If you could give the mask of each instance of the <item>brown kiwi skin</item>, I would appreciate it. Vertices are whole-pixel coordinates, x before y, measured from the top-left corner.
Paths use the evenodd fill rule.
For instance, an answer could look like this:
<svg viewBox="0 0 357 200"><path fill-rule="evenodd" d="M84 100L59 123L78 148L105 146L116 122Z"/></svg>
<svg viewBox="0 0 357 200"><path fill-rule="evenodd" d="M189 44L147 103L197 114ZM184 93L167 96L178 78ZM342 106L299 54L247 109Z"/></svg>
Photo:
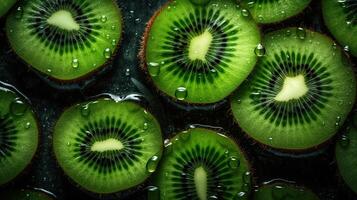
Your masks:
<svg viewBox="0 0 357 200"><path fill-rule="evenodd" d="M86 189L75 182L67 175L61 167L56 157L53 142L53 137L52 139L52 144L51 142L52 147L51 152L52 156L55 160L57 169L59 169L70 185L74 186L74 188L78 190L84 194L90 197L92 197L96 199L106 200L110 200L125 199L129 198L137 193L144 191L145 189L148 185L150 178L151 177L149 177L141 183L131 188L121 191L113 193L104 194L96 193L86 190ZM56 122L51 128L52 132L54 132L56 126L59 118L65 111L75 105L87 102L90 102L100 98L107 98L113 100L113 97L118 97L118 96L107 93L97 95L86 98L84 101L79 101L67 106L61 110L57 116L56 117ZM134 100L128 99L130 100L122 100L124 101L128 101L137 103L143 108L147 109L149 113L150 113L157 119L154 115L152 111L149 106L144 105L141 101ZM163 133L162 128L160 126L160 130L163 135ZM162 145L161 144L163 150L164 148L163 143Z"/></svg>
<svg viewBox="0 0 357 200"><path fill-rule="evenodd" d="M82 76L75 79L67 80L63 80L53 77L38 70L33 67L23 59L17 54L16 54L8 39L7 42L8 46L11 48L11 52L13 52L16 58L22 63L27 66L29 70L35 73L41 79L47 82L52 81L56 84L62 85L73 84L78 83L85 80L90 80L90 78L94 75L98 73L100 75L104 74L106 71L112 69L108 66L114 61L114 59L119 52L119 45L120 47L123 39L124 31L124 21L122 16L120 19L120 24L122 28L121 33L121 37L120 37L118 42L114 49L114 50L111 56L105 63L98 67L94 70ZM115 0L111 0L114 4L119 10L122 14L122 9L121 9L118 4ZM48 84L53 87L57 87L52 84Z"/></svg>
<svg viewBox="0 0 357 200"><path fill-rule="evenodd" d="M139 52L137 57L139 58L139 67L144 74L147 81L152 89L156 91L163 97L167 99L177 105L190 106L197 106L201 107L203 106L212 107L210 106L217 107L221 107L224 101L228 101L229 97L229 95L221 100L217 102L213 103L192 103L184 101L181 101L169 95L168 95L162 91L157 87L156 87L152 78L148 71L148 67L146 61L146 50L149 34L152 26L157 17L168 5L174 1L175 0L170 0L167 2L156 11L147 23L142 39L140 46ZM258 30L260 35L260 39L263 36L261 31L260 26L257 25ZM250 17L252 21L256 23L254 19ZM256 64L258 60L259 59L257 59ZM232 95L234 92L233 90Z"/></svg>
<svg viewBox="0 0 357 200"><path fill-rule="evenodd" d="M306 154L307 155L322 149L328 146L333 143L338 135L339 134L335 134L332 138L326 140L320 144L309 148L303 149L287 149L272 147L268 145L261 143L253 138L248 134L248 131L244 130L240 124L235 118L233 113L232 106L230 106L229 110L229 114L233 120L234 124L238 125L239 129L244 133L244 137L245 137L250 141L252 145L257 145L258 147L264 151L269 152L267 151L273 152L275 151L281 153L285 153L285 154L293 156ZM342 49L339 45L337 45L337 51L341 51L341 55L342 53L346 59L350 64L352 67L352 62L350 59L349 55L344 51ZM305 30L309 30L318 33L322 36L332 41L336 44L339 44L337 42L330 37L325 34L310 28L304 28ZM232 101L234 93L232 93L229 98L229 104ZM269 32L273 32L281 29L281 27L269 31ZM284 27L287 28L297 28L295 27Z"/></svg>
<svg viewBox="0 0 357 200"><path fill-rule="evenodd" d="M8 89L12 92L13 92L24 101L28 104L30 112L31 111L32 112L35 119L38 133L38 138L37 136L38 141L38 145L37 145L35 153L31 161L18 175L8 182L3 184L4 185L0 185L0 189L3 188L10 187L17 183L21 178L25 178L30 172L34 163L33 162L39 158L40 147L42 146L41 141L41 133L40 124L38 116L39 116L37 112L33 109L33 105L29 99L22 93L13 86L6 83L0 81L0 87L2 87Z"/></svg>

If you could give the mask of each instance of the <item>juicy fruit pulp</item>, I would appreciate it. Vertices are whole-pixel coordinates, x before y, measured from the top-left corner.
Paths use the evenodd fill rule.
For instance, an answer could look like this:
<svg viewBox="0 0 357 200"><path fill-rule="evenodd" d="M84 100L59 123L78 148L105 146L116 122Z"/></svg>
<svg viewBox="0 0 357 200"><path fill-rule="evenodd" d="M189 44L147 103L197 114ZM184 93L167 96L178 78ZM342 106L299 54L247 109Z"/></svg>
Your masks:
<svg viewBox="0 0 357 200"><path fill-rule="evenodd" d="M10 9L16 2L18 0L1 0L0 3L0 17L6 14Z"/></svg>
<svg viewBox="0 0 357 200"><path fill-rule="evenodd" d="M337 131L351 110L355 98L356 88L355 76L349 63L343 52L331 40L320 34L299 28L290 28L277 31L266 35L264 42L267 54L260 60L249 81L235 93L231 101L232 111L241 128L251 137L263 144L280 149L307 149L319 145L331 138Z"/></svg>
<svg viewBox="0 0 357 200"><path fill-rule="evenodd" d="M0 87L0 170L0 185L8 182L12 180L20 174L31 162L37 150L39 133L38 132L37 122L34 115L29 106L22 97L18 96L15 92L1 86Z"/></svg>
<svg viewBox="0 0 357 200"><path fill-rule="evenodd" d="M149 24L145 37L142 55L142 61L145 69L155 85L158 89L172 98L190 103L215 103L225 98L240 85L252 70L257 59L254 50L260 41L260 33L255 23L251 18L237 14L240 10L236 2L232 0L212 0L203 6L188 0L171 1L154 16Z"/></svg>
<svg viewBox="0 0 357 200"><path fill-rule="evenodd" d="M249 164L238 146L230 139L211 130L196 128L180 133L171 140L169 145L165 148L165 152L156 174L154 174L154 185L159 188L161 199L197 199L201 200L212 199L247 199L249 194L251 182L249 168Z"/></svg>
<svg viewBox="0 0 357 200"><path fill-rule="evenodd" d="M65 111L56 124L54 135L54 149L56 157L60 165L68 176L83 188L91 192L105 194L118 192L138 185L145 181L148 176L154 171L161 155L162 149L162 139L160 126L154 117L143 108L136 103L129 101L121 101L117 102L112 99L108 99L104 98L74 106Z"/></svg>
<svg viewBox="0 0 357 200"><path fill-rule="evenodd" d="M94 1L90 0L32 0L34 1L24 0L19 6L20 10L15 10L9 15L6 25L7 36L14 51L27 63L37 70L54 79L65 81L72 81L88 75L105 65L113 55L116 50L121 37L122 23L122 19L121 12L115 3L111 0Z"/></svg>

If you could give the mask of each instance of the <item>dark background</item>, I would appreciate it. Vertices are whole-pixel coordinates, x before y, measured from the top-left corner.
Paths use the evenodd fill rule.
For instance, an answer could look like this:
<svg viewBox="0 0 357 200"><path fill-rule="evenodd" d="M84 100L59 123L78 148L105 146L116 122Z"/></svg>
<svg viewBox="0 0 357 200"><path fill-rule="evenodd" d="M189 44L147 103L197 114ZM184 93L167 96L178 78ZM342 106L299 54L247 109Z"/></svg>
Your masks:
<svg viewBox="0 0 357 200"><path fill-rule="evenodd" d="M263 148L242 136L241 132L234 123L229 113L229 106L226 101L216 105L201 108L195 107L181 106L173 103L158 94L146 83L144 75L139 69L139 62L137 56L140 46L141 39L147 22L153 14L167 0L126 0L118 2L123 11L124 19L124 31L122 43L112 65L106 70L102 72L92 80L73 85L74 89L70 90L58 85L54 88L48 85L46 80L27 68L13 53L6 40L4 28L4 19L0 19L0 81L12 84L30 99L39 118L41 133L40 147L31 167L26 173L14 182L0 190L5 190L9 188L41 188L54 194L60 199L92 199L87 194L73 186L63 174L61 170L57 165L52 152L52 129L56 120L65 107L84 100L92 96L104 93L111 93L117 95L124 95L132 93L141 93L145 97L144 102L160 120L166 138L171 137L173 133L184 129L193 124L209 125L227 133L236 139L246 151L253 167L255 180L257 184L275 179L282 179L295 182L311 189L319 195L322 200L353 200L357 198L344 184L339 177L334 158L333 142L328 146L316 152L299 156L289 154L277 155ZM262 27L262 33L288 26L301 26L329 34L322 22L319 1L315 0L302 14L279 24ZM134 194L128 199L145 199L146 193L145 188L143 191Z"/></svg>

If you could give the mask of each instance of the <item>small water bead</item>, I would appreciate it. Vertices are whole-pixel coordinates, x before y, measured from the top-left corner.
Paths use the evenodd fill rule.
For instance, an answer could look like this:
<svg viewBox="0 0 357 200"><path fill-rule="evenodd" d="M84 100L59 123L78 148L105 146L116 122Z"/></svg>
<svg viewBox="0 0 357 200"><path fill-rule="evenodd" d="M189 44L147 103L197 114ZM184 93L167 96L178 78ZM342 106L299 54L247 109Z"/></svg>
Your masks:
<svg viewBox="0 0 357 200"><path fill-rule="evenodd" d="M161 199L160 198L160 191L158 187L154 186L149 186L147 190L148 190L148 199L157 200Z"/></svg>
<svg viewBox="0 0 357 200"><path fill-rule="evenodd" d="M76 69L77 68L79 67L79 60L76 58L75 57L72 61L72 67Z"/></svg>
<svg viewBox="0 0 357 200"><path fill-rule="evenodd" d="M128 67L125 71L125 74L127 77L130 76L130 69Z"/></svg>
<svg viewBox="0 0 357 200"><path fill-rule="evenodd" d="M158 165L159 161L159 157L155 155L151 157L148 161L146 165L146 168L147 172L151 173L155 172L156 169Z"/></svg>
<svg viewBox="0 0 357 200"><path fill-rule="evenodd" d="M262 57L266 54L266 50L264 46L262 44L258 44L254 51L254 52L258 57Z"/></svg>
<svg viewBox="0 0 357 200"><path fill-rule="evenodd" d="M234 200L237 200L246 199L247 195L247 193L245 192L240 192L236 194L234 198Z"/></svg>
<svg viewBox="0 0 357 200"><path fill-rule="evenodd" d="M212 195L208 197L208 200L217 200L219 198L217 196L213 195Z"/></svg>
<svg viewBox="0 0 357 200"><path fill-rule="evenodd" d="M246 172L242 175L243 182L246 183L250 183L251 181L251 172L248 171Z"/></svg>
<svg viewBox="0 0 357 200"><path fill-rule="evenodd" d="M17 116L23 116L25 114L28 107L27 104L24 103L21 99L17 98L16 98L11 102L10 107L10 111L12 115Z"/></svg>
<svg viewBox="0 0 357 200"><path fill-rule="evenodd" d="M25 129L29 129L31 127L31 123L29 122L28 121L25 125Z"/></svg>
<svg viewBox="0 0 357 200"><path fill-rule="evenodd" d="M336 120L335 125L336 127L340 126L341 118L339 115L337 118L336 116Z"/></svg>
<svg viewBox="0 0 357 200"><path fill-rule="evenodd" d="M343 50L346 52L349 52L349 46L344 46Z"/></svg>
<svg viewBox="0 0 357 200"><path fill-rule="evenodd" d="M102 23L106 23L108 19L107 16L103 15L102 15L100 19L100 20Z"/></svg>
<svg viewBox="0 0 357 200"><path fill-rule="evenodd" d="M49 69L45 70L49 73L52 73L52 69L47 68Z"/></svg>
<svg viewBox="0 0 357 200"><path fill-rule="evenodd" d="M148 64L149 68L149 72L151 76L155 77L159 75L160 73L160 64L156 62L149 62Z"/></svg>
<svg viewBox="0 0 357 200"><path fill-rule="evenodd" d="M110 48L106 48L104 51L104 56L107 60L108 59L110 58L112 53Z"/></svg>
<svg viewBox="0 0 357 200"><path fill-rule="evenodd" d="M114 25L110 27L112 28L110 29L115 30L116 26L115 27Z"/></svg>
<svg viewBox="0 0 357 200"><path fill-rule="evenodd" d="M242 9L241 12L242 16L247 17L249 16L249 11L245 9Z"/></svg>
<svg viewBox="0 0 357 200"><path fill-rule="evenodd" d="M89 104L85 104L87 105L82 106L80 111L83 118L84 117L88 117L90 114L90 108Z"/></svg>
<svg viewBox="0 0 357 200"><path fill-rule="evenodd" d="M230 158L229 156L228 162L228 166L233 169L235 169L239 167L240 166L240 162L239 158L235 157L236 156L231 156Z"/></svg>
<svg viewBox="0 0 357 200"><path fill-rule="evenodd" d="M18 19L22 19L23 15L23 8L20 6L16 8L15 18Z"/></svg>
<svg viewBox="0 0 357 200"><path fill-rule="evenodd" d="M247 4L249 8L253 8L255 4L255 1L251 1L247 3Z"/></svg>
<svg viewBox="0 0 357 200"><path fill-rule="evenodd" d="M298 27L296 33L299 39L304 40L306 36L306 30L304 28L300 27Z"/></svg>
<svg viewBox="0 0 357 200"><path fill-rule="evenodd" d="M350 138L346 135L342 135L339 140L339 145L344 148L347 148L349 146L350 142Z"/></svg>
<svg viewBox="0 0 357 200"><path fill-rule="evenodd" d="M182 101L186 99L188 95L187 89L184 87L178 87L175 92L175 96L178 100Z"/></svg>
<svg viewBox="0 0 357 200"><path fill-rule="evenodd" d="M141 21L141 19L140 18L136 18L135 21L135 23L140 23Z"/></svg>
<svg viewBox="0 0 357 200"><path fill-rule="evenodd" d="M143 130L147 130L148 128L148 123L146 121L143 125Z"/></svg>
<svg viewBox="0 0 357 200"><path fill-rule="evenodd" d="M113 39L111 43L114 48L117 44L117 40L115 39Z"/></svg>

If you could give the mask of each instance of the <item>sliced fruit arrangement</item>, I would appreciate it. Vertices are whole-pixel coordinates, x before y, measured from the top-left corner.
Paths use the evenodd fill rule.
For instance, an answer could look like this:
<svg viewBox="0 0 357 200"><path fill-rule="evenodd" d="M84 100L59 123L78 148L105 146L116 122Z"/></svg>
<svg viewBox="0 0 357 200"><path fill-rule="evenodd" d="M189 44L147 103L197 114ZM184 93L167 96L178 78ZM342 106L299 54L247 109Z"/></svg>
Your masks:
<svg viewBox="0 0 357 200"><path fill-rule="evenodd" d="M253 200L319 200L318 196L311 191L304 188L282 182L274 182L276 183L272 183L264 185L257 189L253 196Z"/></svg>
<svg viewBox="0 0 357 200"><path fill-rule="evenodd" d="M8 190L1 192L0 193L1 197L5 200L54 200L55 198L51 195L39 190L25 189L20 189L16 190L14 189L10 189L12 190Z"/></svg>
<svg viewBox="0 0 357 200"><path fill-rule="evenodd" d="M122 27L122 15L116 3L111 0L94 1L90 0L23 0L19 6L22 9L15 9L10 14L6 23L6 32L12 48L22 59L34 69L56 80L65 81L73 81L84 77L102 68L110 59L116 51L121 37Z"/></svg>
<svg viewBox="0 0 357 200"><path fill-rule="evenodd" d="M10 9L17 1L18 0L1 0L0 3L0 17L6 14Z"/></svg>
<svg viewBox="0 0 357 200"><path fill-rule="evenodd" d="M255 70L250 78L233 96L231 100L231 106L234 117L242 129L251 137L261 143L278 149L295 150L308 149L319 145L327 141L336 133L350 111L355 100L356 90L355 76L350 63L343 52L332 40L321 34L300 28L288 28L267 34L264 39L266 54L258 63Z"/></svg>
<svg viewBox="0 0 357 200"><path fill-rule="evenodd" d="M241 0L241 4L250 11L252 16L258 23L265 24L274 23L279 22L296 15L303 11L309 4L312 0Z"/></svg>
<svg viewBox="0 0 357 200"><path fill-rule="evenodd" d="M106 194L119 192L143 183L154 170L161 157L163 145L160 126L154 117L145 109L135 102L129 101L116 101L110 98L100 98L94 101L79 104L71 107L62 114L56 125L53 138L55 155L59 164L67 175L82 188L93 193Z"/></svg>
<svg viewBox="0 0 357 200"><path fill-rule="evenodd" d="M341 45L345 46L345 49L350 51L355 56L357 56L357 36L356 38L357 32L357 0L322 0L322 8L324 20L326 25L334 36L341 44Z"/></svg>
<svg viewBox="0 0 357 200"><path fill-rule="evenodd" d="M165 148L165 152L161 163L157 171L153 176L153 184L160 192L160 199L166 199L170 200L179 199L247 199L251 188L251 179L249 169L249 164L243 153L233 140L212 130L199 128L195 128L180 133L170 140L169 145Z"/></svg>
<svg viewBox="0 0 357 200"><path fill-rule="evenodd" d="M27 101L24 97L9 86L0 82L0 170L0 185L7 183L15 178L24 171L27 166L29 166L36 152L38 145L39 131L35 115Z"/></svg>
<svg viewBox="0 0 357 200"><path fill-rule="evenodd" d="M356 158L357 152L357 113L354 113L351 120L348 124L347 130L344 133L339 140L336 146L336 159L339 171L341 176L348 186L357 194L357 168L356 170L357 162L357 156Z"/></svg>
<svg viewBox="0 0 357 200"><path fill-rule="evenodd" d="M241 11L235 0L212 0L208 1L192 0L181 0L179 1L171 1L162 8L154 15L149 23L144 37L143 48L141 54L142 66L154 84L159 90L173 99L197 104L214 103L224 99L240 85L252 70L257 60L254 50L260 42L260 35L259 30L255 22L250 17L236 14Z"/></svg>

